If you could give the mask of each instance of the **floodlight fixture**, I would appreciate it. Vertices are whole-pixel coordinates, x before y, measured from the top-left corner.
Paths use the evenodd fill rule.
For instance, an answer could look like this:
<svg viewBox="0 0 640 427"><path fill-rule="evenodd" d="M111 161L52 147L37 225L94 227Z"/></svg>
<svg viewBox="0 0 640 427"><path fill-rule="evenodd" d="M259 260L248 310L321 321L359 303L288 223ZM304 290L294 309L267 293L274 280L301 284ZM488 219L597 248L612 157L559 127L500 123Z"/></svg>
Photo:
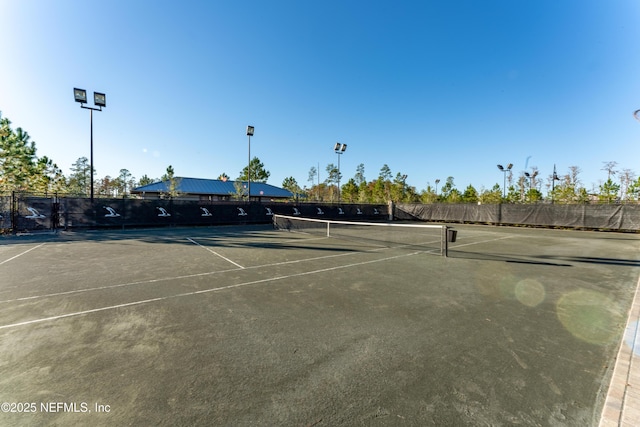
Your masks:
<svg viewBox="0 0 640 427"><path fill-rule="evenodd" d="M254 134L254 126L247 126L246 133L247 136L253 136Z"/></svg>
<svg viewBox="0 0 640 427"><path fill-rule="evenodd" d="M347 145L348 144L342 144L338 142L337 142L334 147L334 150L335 152L340 154L346 151Z"/></svg>
<svg viewBox="0 0 640 427"><path fill-rule="evenodd" d="M104 93L102 93L94 92L94 104L99 107L106 107L106 97Z"/></svg>
<svg viewBox="0 0 640 427"><path fill-rule="evenodd" d="M76 102L84 103L88 103L87 102L86 90L82 89L74 88L74 97Z"/></svg>
<svg viewBox="0 0 640 427"><path fill-rule="evenodd" d="M340 171L340 155L343 154L346 150L347 146L348 145L337 142L334 146L334 152L339 155L338 156L338 201L340 201L340 180L341 176Z"/></svg>

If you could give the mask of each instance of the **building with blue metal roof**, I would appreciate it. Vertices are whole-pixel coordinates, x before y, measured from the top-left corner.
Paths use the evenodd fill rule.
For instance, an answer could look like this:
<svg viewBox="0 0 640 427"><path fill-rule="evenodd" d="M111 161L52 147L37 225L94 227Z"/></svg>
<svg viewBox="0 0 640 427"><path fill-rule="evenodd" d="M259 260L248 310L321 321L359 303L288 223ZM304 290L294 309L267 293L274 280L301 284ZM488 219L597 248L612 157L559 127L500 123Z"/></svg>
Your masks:
<svg viewBox="0 0 640 427"><path fill-rule="evenodd" d="M185 200L220 201L238 199L246 199L247 195L247 181L219 180L195 178L175 177L175 192L178 194L173 198ZM251 181L251 200L282 200L292 198L293 194L288 190L265 183ZM153 198L169 198L170 188L169 190L170 182L166 180L142 186L132 189L131 193L146 199Z"/></svg>

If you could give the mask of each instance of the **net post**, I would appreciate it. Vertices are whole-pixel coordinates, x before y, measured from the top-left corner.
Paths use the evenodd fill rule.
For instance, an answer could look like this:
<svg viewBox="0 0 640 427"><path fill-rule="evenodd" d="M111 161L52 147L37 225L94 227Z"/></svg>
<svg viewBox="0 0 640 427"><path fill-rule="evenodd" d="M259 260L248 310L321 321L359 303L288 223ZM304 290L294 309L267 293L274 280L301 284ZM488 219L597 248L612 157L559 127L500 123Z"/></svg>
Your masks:
<svg viewBox="0 0 640 427"><path fill-rule="evenodd" d="M330 237L330 222L327 222L326 225L326 236L329 237Z"/></svg>
<svg viewBox="0 0 640 427"><path fill-rule="evenodd" d="M448 257L448 242L449 238L448 233L449 228L446 224L443 227L443 236L444 238L442 243L444 248L443 247L443 251L441 251L441 255L444 255L444 257Z"/></svg>

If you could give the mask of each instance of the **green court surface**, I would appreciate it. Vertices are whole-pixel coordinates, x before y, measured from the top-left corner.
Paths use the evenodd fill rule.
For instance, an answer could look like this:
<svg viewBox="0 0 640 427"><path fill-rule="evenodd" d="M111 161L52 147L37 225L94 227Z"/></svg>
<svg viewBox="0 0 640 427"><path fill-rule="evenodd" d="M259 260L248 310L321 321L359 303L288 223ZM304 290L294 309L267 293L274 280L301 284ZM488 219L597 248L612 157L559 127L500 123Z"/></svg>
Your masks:
<svg viewBox="0 0 640 427"><path fill-rule="evenodd" d="M370 240L348 240L275 230L269 226L191 228L63 233L0 238L0 425L327 426L548 426L597 426L615 361L639 278L640 235L633 234L458 225L458 241L450 243L449 257L413 246L389 248Z"/></svg>

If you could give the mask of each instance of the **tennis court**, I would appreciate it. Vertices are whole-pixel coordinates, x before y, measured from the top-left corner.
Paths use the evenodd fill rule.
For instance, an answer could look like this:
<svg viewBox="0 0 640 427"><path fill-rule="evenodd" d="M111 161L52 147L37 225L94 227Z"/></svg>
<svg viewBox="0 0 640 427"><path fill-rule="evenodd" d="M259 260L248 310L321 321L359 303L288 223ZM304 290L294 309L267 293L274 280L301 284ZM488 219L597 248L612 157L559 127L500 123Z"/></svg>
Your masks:
<svg viewBox="0 0 640 427"><path fill-rule="evenodd" d="M330 237L316 233L276 230L270 225L80 232L0 238L0 425L141 425L290 426L598 425L638 281L640 236L635 234L457 225L457 241L449 244L449 257L440 256L438 233L407 244L386 245L377 240L382 231L362 231L362 239Z"/></svg>

